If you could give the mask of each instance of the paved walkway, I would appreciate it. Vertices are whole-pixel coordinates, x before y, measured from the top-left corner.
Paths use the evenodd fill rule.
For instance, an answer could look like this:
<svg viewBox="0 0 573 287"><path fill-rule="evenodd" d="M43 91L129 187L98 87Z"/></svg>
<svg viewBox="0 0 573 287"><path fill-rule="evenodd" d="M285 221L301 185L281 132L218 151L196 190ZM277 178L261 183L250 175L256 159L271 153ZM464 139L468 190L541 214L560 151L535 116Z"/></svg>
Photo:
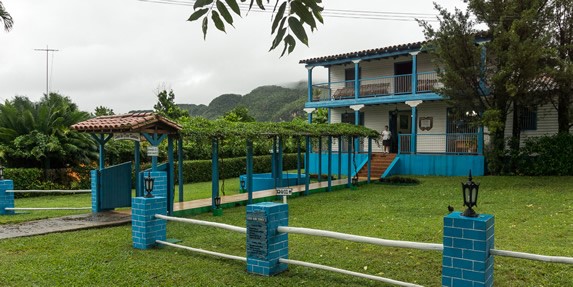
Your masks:
<svg viewBox="0 0 573 287"><path fill-rule="evenodd" d="M58 232L73 231L83 229L106 227L130 223L131 221L131 210L127 209L126 210L84 214L76 215L32 221L15 224L6 224L0 225L0 240L10 238L32 236ZM183 202L178 202L174 203L174 211L178 211L198 208L211 206L211 198ZM222 204L237 202L243 202L248 200L248 193L242 193L222 197ZM253 199L275 196L277 191L273 189L269 190L259 191L253 193ZM313 190L328 187L328 182L324 181L319 183L311 183L308 189ZM331 182L332 186L344 185L348 182L346 178L341 180L334 180ZM304 184L296 186L292 186L294 193L304 192L305 188Z"/></svg>
<svg viewBox="0 0 573 287"><path fill-rule="evenodd" d="M31 236L59 232L73 231L83 229L106 227L119 225L129 223L131 222L131 215L129 210L121 212L114 211L84 214L30 221L16 224L6 224L0 225L0 239Z"/></svg>

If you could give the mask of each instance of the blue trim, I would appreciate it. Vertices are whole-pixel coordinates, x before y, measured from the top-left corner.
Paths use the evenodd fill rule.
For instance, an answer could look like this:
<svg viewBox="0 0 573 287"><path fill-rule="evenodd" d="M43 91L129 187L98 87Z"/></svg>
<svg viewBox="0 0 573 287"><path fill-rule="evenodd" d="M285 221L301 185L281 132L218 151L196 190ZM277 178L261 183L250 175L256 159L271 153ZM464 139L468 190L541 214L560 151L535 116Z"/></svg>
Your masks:
<svg viewBox="0 0 573 287"><path fill-rule="evenodd" d="M360 71L359 62L355 62L354 65L354 77L355 77L354 81L355 99L358 99L360 96Z"/></svg>
<svg viewBox="0 0 573 287"><path fill-rule="evenodd" d="M247 164L246 171L247 171L246 178L246 187L248 195L248 204L252 204L253 202L253 145L252 140L248 139L247 140L247 151L246 166Z"/></svg>
<svg viewBox="0 0 573 287"><path fill-rule="evenodd" d="M322 137L319 137L318 140L318 152L319 156L318 161L319 161L318 170L318 182L321 182L322 180Z"/></svg>
<svg viewBox="0 0 573 287"><path fill-rule="evenodd" d="M305 188L304 195L308 195L309 193L309 184L310 178L309 179L310 160L310 155L311 149L310 138L311 137L307 136L305 138L306 143L305 162Z"/></svg>
<svg viewBox="0 0 573 287"><path fill-rule="evenodd" d="M184 181L183 176L183 141L182 137L179 137L177 142L178 148L178 182L179 202L183 202L184 200L184 196L183 185Z"/></svg>
<svg viewBox="0 0 573 287"><path fill-rule="evenodd" d="M411 130L411 141L410 152L412 153L416 153L417 151L416 141L417 129L417 107L412 107L412 111Z"/></svg>
<svg viewBox="0 0 573 287"><path fill-rule="evenodd" d="M370 183L371 179L371 170L372 152L372 138L370 137L368 137L368 160L367 165L368 163L367 172L367 183Z"/></svg>
<svg viewBox="0 0 573 287"><path fill-rule="evenodd" d="M396 174L396 170L394 168L397 166L400 159L400 156L396 156L389 166L388 166L386 170L381 177L381 178L385 178L391 175L392 175Z"/></svg>
<svg viewBox="0 0 573 287"><path fill-rule="evenodd" d="M140 172L140 164L141 166L140 159L140 142L138 141L134 141L134 161L135 165L134 167L135 181L136 197L139 197L144 196L143 191L141 188L140 181L140 177L138 176Z"/></svg>
<svg viewBox="0 0 573 287"><path fill-rule="evenodd" d="M168 215L172 215L173 211L174 193L174 152L173 139L172 137L168 137L168 161L169 165L168 176L168 181L169 183L167 187L167 205Z"/></svg>
<svg viewBox="0 0 573 287"><path fill-rule="evenodd" d="M360 104L370 105L383 104L387 104L402 103L406 101L420 100L427 101L445 100L445 98L438 94L434 93L423 93L414 95L410 94L390 95L383 96L377 97L373 97L354 99L348 99L328 101L314 102L309 102L305 103L305 108L328 108L347 107L351 105ZM312 118L309 113L309 121L310 123Z"/></svg>
<svg viewBox="0 0 573 287"><path fill-rule="evenodd" d="M331 191L332 184L331 180L332 182L332 136L328 136L328 143L327 162L328 176L327 181L328 179L328 184L327 191Z"/></svg>
<svg viewBox="0 0 573 287"><path fill-rule="evenodd" d="M308 76L307 74L308 90L308 102L311 102L312 100L313 95L312 82L312 68L308 68L308 66L307 65Z"/></svg>
<svg viewBox="0 0 573 287"><path fill-rule="evenodd" d="M218 139L212 139L212 199L212 205L211 203L212 210L216 210L215 199L219 194L219 181L218 160Z"/></svg>
<svg viewBox="0 0 573 287"><path fill-rule="evenodd" d="M412 55L412 75L411 84L412 94L415 95L416 95L417 91L417 55Z"/></svg>

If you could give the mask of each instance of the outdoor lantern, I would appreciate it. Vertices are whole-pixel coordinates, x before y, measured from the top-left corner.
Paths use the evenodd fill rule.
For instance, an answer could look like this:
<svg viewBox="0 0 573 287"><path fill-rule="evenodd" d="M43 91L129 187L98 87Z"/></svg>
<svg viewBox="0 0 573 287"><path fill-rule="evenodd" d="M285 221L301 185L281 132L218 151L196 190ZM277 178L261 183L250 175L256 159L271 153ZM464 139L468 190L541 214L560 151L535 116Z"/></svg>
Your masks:
<svg viewBox="0 0 573 287"><path fill-rule="evenodd" d="M246 190L246 180L240 180L240 184L241 188L242 191Z"/></svg>
<svg viewBox="0 0 573 287"><path fill-rule="evenodd" d="M221 204L221 197L219 196L218 195L215 199L215 205L217 209L219 209Z"/></svg>
<svg viewBox="0 0 573 287"><path fill-rule="evenodd" d="M357 186L358 184L358 178L359 180L358 176L354 176L353 178L352 176L352 185Z"/></svg>
<svg viewBox="0 0 573 287"><path fill-rule="evenodd" d="M4 171L4 166L1 166L0 164L0 180L4 180L4 173L3 175Z"/></svg>
<svg viewBox="0 0 573 287"><path fill-rule="evenodd" d="M145 189L147 193L145 196L145 198L152 198L154 197L151 193L153 189L154 185L154 178L151 177L151 173L149 171L148 176L149 177L144 178L144 181Z"/></svg>
<svg viewBox="0 0 573 287"><path fill-rule="evenodd" d="M472 179L471 171L470 169L468 180L466 183L462 183L463 195L464 204L467 208L462 214L463 216L470 217L477 217L478 215L472 208L473 206L477 206L477 201L479 188L479 184L476 184Z"/></svg>

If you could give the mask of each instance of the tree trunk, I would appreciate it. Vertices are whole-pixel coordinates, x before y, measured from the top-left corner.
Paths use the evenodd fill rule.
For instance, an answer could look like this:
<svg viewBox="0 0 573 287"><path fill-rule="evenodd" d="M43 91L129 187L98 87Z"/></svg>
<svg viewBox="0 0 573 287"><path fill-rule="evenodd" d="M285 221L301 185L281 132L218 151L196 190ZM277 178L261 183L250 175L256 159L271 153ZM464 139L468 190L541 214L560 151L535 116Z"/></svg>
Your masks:
<svg viewBox="0 0 573 287"><path fill-rule="evenodd" d="M571 100L570 102L570 94L561 89L558 96L558 105L557 109L558 117L558 133L568 133L570 128L570 119L569 117Z"/></svg>

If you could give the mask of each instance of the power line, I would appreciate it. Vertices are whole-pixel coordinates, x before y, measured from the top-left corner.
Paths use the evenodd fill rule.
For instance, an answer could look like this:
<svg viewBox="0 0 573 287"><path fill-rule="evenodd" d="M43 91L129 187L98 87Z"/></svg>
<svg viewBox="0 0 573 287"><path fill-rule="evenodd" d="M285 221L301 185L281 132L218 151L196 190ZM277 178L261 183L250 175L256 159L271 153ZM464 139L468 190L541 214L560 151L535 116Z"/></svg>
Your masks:
<svg viewBox="0 0 573 287"><path fill-rule="evenodd" d="M350 10L336 9L325 9L321 12L323 17L341 18L350 19L383 20L386 21L416 21L416 19L432 22L437 21L437 14L425 13L411 13L403 12L381 11ZM188 6L193 6L196 1L192 0L185 1L183 0L139 0L137 1L167 5ZM241 12L272 13L275 6L265 5L265 10L255 9L249 11L249 4L238 3Z"/></svg>

